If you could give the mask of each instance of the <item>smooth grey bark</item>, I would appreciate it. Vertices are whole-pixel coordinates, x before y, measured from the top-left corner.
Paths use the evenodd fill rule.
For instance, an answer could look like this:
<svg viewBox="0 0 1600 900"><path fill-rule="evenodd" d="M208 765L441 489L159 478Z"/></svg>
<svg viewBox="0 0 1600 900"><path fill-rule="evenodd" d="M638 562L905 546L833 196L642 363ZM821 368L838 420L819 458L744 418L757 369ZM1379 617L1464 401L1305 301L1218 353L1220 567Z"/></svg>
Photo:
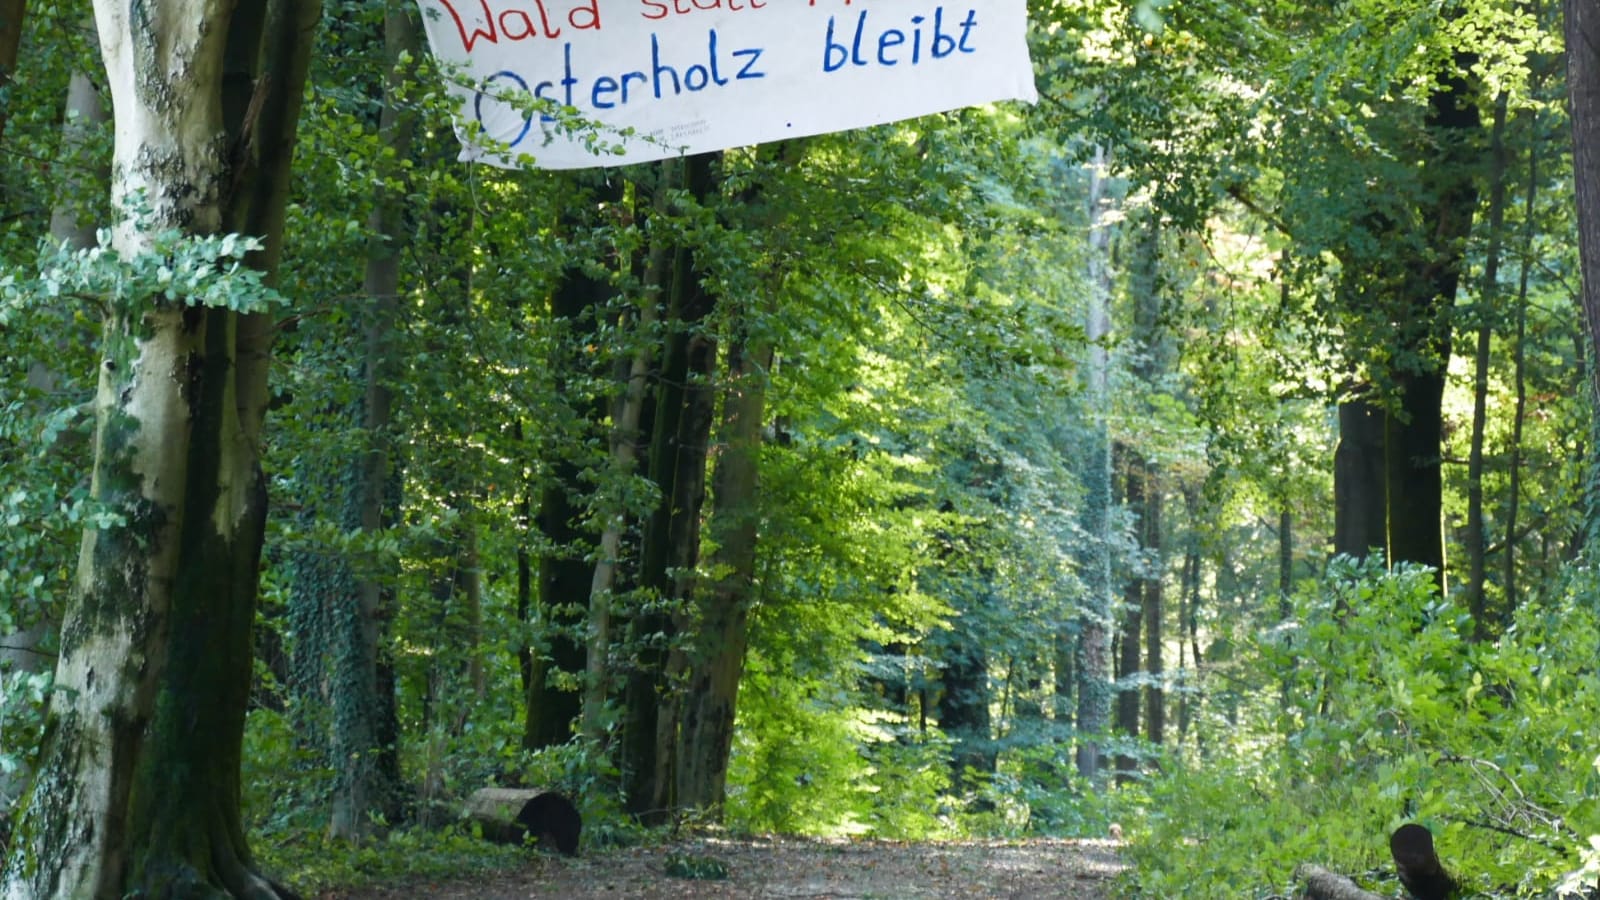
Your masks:
<svg viewBox="0 0 1600 900"><path fill-rule="evenodd" d="M144 297L110 297L98 396L92 492L124 517L120 523L84 533L77 583L66 619L40 770L28 807L16 830L0 888L7 900L183 895L276 898L286 893L256 872L241 823L239 769L251 674L251 635L266 504L259 454L271 329L265 318ZM287 175L318 4L159 0L132 7L107 0L96 4L96 19L118 122L112 193L123 209L136 197L148 212L144 221L123 221L113 232L113 247L129 257L150 249L153 233L164 227L199 236L230 229L266 236L266 247L254 262L269 273L277 262ZM242 92L225 83L239 72L255 76ZM229 42L243 31L252 41Z"/></svg>

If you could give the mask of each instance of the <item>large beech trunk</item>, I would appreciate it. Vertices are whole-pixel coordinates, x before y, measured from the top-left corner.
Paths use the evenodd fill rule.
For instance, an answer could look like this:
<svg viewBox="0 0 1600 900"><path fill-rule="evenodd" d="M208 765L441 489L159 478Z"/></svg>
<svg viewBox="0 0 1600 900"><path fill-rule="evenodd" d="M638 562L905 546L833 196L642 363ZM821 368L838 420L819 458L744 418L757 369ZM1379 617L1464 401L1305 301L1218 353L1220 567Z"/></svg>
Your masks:
<svg viewBox="0 0 1600 900"><path fill-rule="evenodd" d="M63 625L61 651L37 780L11 846L0 895L17 900L119 897L128 895L272 898L287 894L257 874L241 826L239 768L251 672L251 633L267 498L258 458L270 326L262 318L151 297L116 297L109 300L98 395L93 494L121 514L121 522L84 533L75 593ZM199 236L234 227L270 239L259 263L269 271L276 259L288 163L318 6L305 0L229 3L224 0L156 0L137 6L100 0L95 11L117 121L113 194L123 208L143 206L143 221L125 221L114 231L114 249L128 257L147 250L161 228ZM242 91L224 82L245 71L255 76Z"/></svg>

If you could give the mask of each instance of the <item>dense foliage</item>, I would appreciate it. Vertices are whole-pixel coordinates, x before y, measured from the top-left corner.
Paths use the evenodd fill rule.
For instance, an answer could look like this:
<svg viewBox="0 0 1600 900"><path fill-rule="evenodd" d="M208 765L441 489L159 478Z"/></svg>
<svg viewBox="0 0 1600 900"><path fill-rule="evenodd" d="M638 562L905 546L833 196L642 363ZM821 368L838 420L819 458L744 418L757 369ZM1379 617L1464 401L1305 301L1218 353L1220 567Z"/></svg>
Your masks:
<svg viewBox="0 0 1600 900"><path fill-rule="evenodd" d="M273 315L277 333L264 464L272 488L243 776L245 808L267 867L304 886L514 863L515 853L476 841L460 801L489 783L558 788L580 798L590 847L647 839L648 827L719 822L732 830L902 838L1127 834L1134 896L1266 896L1285 889L1298 862L1381 878L1388 831L1420 820L1470 887L1490 895L1539 895L1600 873L1600 769L1593 648L1600 637L1587 343L1580 328L1557 9L1509 0L1368 0L1339 4L1036 0L1032 12L1041 104L984 108L781 145L604 172L509 172L459 164L442 77L384 2L327 2L301 125L281 264L270 285L236 264L258 245L237 236L172 240L134 260L90 248L78 223L108 223L106 113L66 103L69 82L95 70L85 6L69 2L28 9L16 78L0 92L0 661L0 822L8 822L35 744L82 533L125 514L89 500L97 321L133 285L200 304ZM1363 504L1394 485L1349 462L1357 415L1431 447L1443 558L1427 560L1380 498L1381 540L1342 547ZM701 777L696 720L731 698L703 688L732 671L738 710L720 769Z"/></svg>

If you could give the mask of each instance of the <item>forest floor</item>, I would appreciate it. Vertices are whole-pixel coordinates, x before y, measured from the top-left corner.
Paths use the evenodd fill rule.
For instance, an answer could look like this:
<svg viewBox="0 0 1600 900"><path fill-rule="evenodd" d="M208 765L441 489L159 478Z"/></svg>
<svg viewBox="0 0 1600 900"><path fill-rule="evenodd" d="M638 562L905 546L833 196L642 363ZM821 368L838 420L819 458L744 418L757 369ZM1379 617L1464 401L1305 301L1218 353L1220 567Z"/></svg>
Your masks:
<svg viewBox="0 0 1600 900"><path fill-rule="evenodd" d="M1105 900L1111 896L1111 881L1122 870L1114 842L1106 840L1051 840L908 843L881 841L827 841L777 837L756 839L697 838L658 846L597 853L569 859L541 854L522 869L460 882L426 882L324 894L321 900L522 900L530 898L785 898L816 900L898 900L902 898L1069 898L1073 900ZM718 862L727 870L725 879L695 879L667 875L669 864L681 860Z"/></svg>

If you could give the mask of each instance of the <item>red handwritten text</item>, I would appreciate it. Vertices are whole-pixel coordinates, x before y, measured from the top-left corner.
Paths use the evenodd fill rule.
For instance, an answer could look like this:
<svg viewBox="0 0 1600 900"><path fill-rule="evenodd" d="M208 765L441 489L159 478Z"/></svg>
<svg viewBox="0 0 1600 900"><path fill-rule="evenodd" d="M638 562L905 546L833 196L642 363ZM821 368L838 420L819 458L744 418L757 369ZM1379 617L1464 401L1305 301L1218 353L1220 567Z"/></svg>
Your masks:
<svg viewBox="0 0 1600 900"><path fill-rule="evenodd" d="M471 0L438 0L455 23L464 50L470 52L480 39L488 43L515 42L537 37L556 39L569 27L575 30L598 30L602 27L598 0L551 0L524 0L520 3L506 8L493 8L487 0L477 0L478 14L470 9ZM457 2L464 6L468 20L457 8ZM563 15L561 7L569 7Z"/></svg>

